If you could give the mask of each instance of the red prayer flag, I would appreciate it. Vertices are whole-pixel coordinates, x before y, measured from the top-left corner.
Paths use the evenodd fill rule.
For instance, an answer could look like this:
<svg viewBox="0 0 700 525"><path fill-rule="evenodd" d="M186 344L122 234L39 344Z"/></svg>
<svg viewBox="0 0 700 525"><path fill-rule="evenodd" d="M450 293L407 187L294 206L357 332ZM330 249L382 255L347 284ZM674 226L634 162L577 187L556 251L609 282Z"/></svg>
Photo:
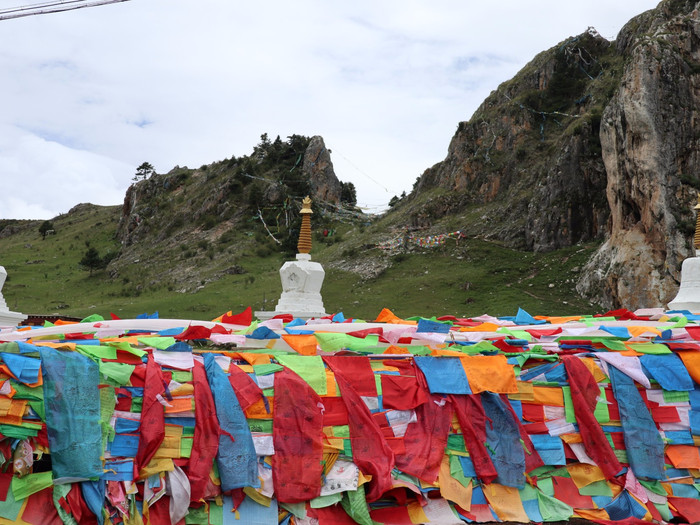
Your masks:
<svg viewBox="0 0 700 525"><path fill-rule="evenodd" d="M191 502L196 502L203 498L208 484L214 459L218 449L220 430L212 393L208 383L205 369L202 363L195 361L192 371L193 377L195 407L195 426L191 456L189 461L188 476L191 487Z"/></svg>
<svg viewBox="0 0 700 525"><path fill-rule="evenodd" d="M26 507L21 517L22 521L35 525L63 525L63 521L60 517L53 502L53 488L47 488L29 496ZM91 525L93 524L97 525L97 521L95 516L92 512L88 511L91 516L84 516L85 521L77 520L81 524Z"/></svg>
<svg viewBox="0 0 700 525"><path fill-rule="evenodd" d="M396 465L401 471L415 476L422 480L433 483L437 480L441 463L447 443L452 417L452 403L446 398L440 395L431 395L428 401L415 408L417 421L409 424L404 437L404 442L406 453L400 456L396 456Z"/></svg>
<svg viewBox="0 0 700 525"><path fill-rule="evenodd" d="M321 398L304 380L291 370L286 369L275 374L274 382L275 398L275 415L273 421L273 440L275 453L271 458L276 499L283 503L298 503L307 501L319 496L321 491L323 468L322 462L323 454L323 419Z"/></svg>
<svg viewBox="0 0 700 525"><path fill-rule="evenodd" d="M165 386L161 368L154 360L152 354L149 354L146 368L139 443L137 453L134 459L134 480L138 479L140 470L149 463L155 453L160 446L165 436L164 423L164 408L158 399L165 391Z"/></svg>
<svg viewBox="0 0 700 525"><path fill-rule="evenodd" d="M485 445L486 441L486 416L478 395L451 395L451 399L455 408L466 446L471 458L478 477L487 485L497 478L497 472Z"/></svg>
<svg viewBox="0 0 700 525"><path fill-rule="evenodd" d="M589 370L577 356L564 356L562 357L568 376L575 415L579 425L579 429L586 452L602 470L608 480L612 479L622 470L622 466L619 462L602 429L594 415L594 411L600 392L599 387Z"/></svg>
<svg viewBox="0 0 700 525"><path fill-rule="evenodd" d="M363 473L370 474L372 478L366 496L368 502L376 501L386 492L391 490L393 483L391 473L395 463L394 453L385 440L379 427L374 420L364 402L340 369L335 374L348 414L353 460Z"/></svg>
<svg viewBox="0 0 700 525"><path fill-rule="evenodd" d="M346 379L360 396L377 396L375 377L368 357L364 356L325 356L323 359L335 373L342 372Z"/></svg>
<svg viewBox="0 0 700 525"><path fill-rule="evenodd" d="M235 393L241 407L244 411L264 397L262 390L248 374L232 363L229 369L229 381Z"/></svg>
<svg viewBox="0 0 700 525"><path fill-rule="evenodd" d="M222 321L223 323L239 325L245 326L249 326L252 322L252 310L250 306L242 312L238 314L232 315L222 315Z"/></svg>
<svg viewBox="0 0 700 525"><path fill-rule="evenodd" d="M410 410L424 403L428 400L428 394L420 385L415 376L381 374L382 398L384 407L399 410Z"/></svg>
<svg viewBox="0 0 700 525"><path fill-rule="evenodd" d="M182 341L198 339L207 339L211 334L212 330L206 327L199 325L191 325L183 332L179 334L174 336L174 339L178 341Z"/></svg>

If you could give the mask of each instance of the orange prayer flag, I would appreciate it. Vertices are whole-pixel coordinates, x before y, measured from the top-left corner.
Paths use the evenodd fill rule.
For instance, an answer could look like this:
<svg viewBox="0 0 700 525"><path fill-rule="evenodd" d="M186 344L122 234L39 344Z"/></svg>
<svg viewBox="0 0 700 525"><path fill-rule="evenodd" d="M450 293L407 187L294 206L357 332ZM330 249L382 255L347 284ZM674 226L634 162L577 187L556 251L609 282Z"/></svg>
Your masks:
<svg viewBox="0 0 700 525"><path fill-rule="evenodd" d="M582 320L582 316L551 316L545 318L552 324L563 324L569 322Z"/></svg>
<svg viewBox="0 0 700 525"><path fill-rule="evenodd" d="M489 322L485 322L479 325L471 327L460 327L457 331L464 332L496 332L500 326L496 324Z"/></svg>
<svg viewBox="0 0 700 525"><path fill-rule="evenodd" d="M229 317L233 315L232 313L233 312L229 310L229 311L224 314L223 314L212 320L212 322L221 323L223 319L224 316L228 316Z"/></svg>
<svg viewBox="0 0 700 525"><path fill-rule="evenodd" d="M578 517L592 521L601 520L609 521L610 517L608 513L603 509L575 509L573 517Z"/></svg>
<svg viewBox="0 0 700 525"><path fill-rule="evenodd" d="M410 354L410 352L406 347L402 347L391 345L382 353L387 354Z"/></svg>
<svg viewBox="0 0 700 525"><path fill-rule="evenodd" d="M387 308L383 308L377 317L378 318L374 321L379 323L384 322L384 323L399 322L402 320L396 316L392 311Z"/></svg>
<svg viewBox="0 0 700 525"><path fill-rule="evenodd" d="M467 488L465 487L451 475L450 468L450 460L448 456L443 456L438 477L438 482L441 494L444 498L457 504L466 511L470 511L471 507L472 493L472 484L471 479Z"/></svg>
<svg viewBox="0 0 700 525"><path fill-rule="evenodd" d="M682 360L688 372L691 377L696 383L700 383L700 352L691 350L692 351L684 351L678 352L678 354Z"/></svg>
<svg viewBox="0 0 700 525"><path fill-rule="evenodd" d="M595 381L599 383L607 380L607 376L603 372L600 367L596 364L593 358L585 357L580 359L585 366L586 366L593 376Z"/></svg>
<svg viewBox="0 0 700 525"><path fill-rule="evenodd" d="M665 453L675 468L700 468L700 453L697 447L689 445L667 445Z"/></svg>
<svg viewBox="0 0 700 525"><path fill-rule="evenodd" d="M283 334L282 339L294 350L301 355L308 355L306 356L316 355L317 351L317 342L316 337L312 334L307 334L293 335Z"/></svg>
<svg viewBox="0 0 700 525"><path fill-rule="evenodd" d="M374 322L380 323L395 324L417 324L417 321L409 321L402 319L398 317L390 310L384 307Z"/></svg>
<svg viewBox="0 0 700 525"><path fill-rule="evenodd" d="M254 404L248 407L245 411L246 418L251 419L273 419L273 397L267 397L269 407L270 411L268 412L264 402L262 399L258 399Z"/></svg>
<svg viewBox="0 0 700 525"><path fill-rule="evenodd" d="M167 400L167 402L170 406L165 406L165 413L177 413L186 412L194 410L194 405L192 397L176 397L171 400Z"/></svg>
<svg viewBox="0 0 700 525"><path fill-rule="evenodd" d="M602 471L598 466L594 465L578 463L567 465L567 470L572 480L579 489L595 482L605 480L605 476Z"/></svg>
<svg viewBox="0 0 700 525"><path fill-rule="evenodd" d="M463 357L465 353L449 349L444 349L431 347L431 354L429 355L436 356L444 356L459 357Z"/></svg>
<svg viewBox="0 0 700 525"><path fill-rule="evenodd" d="M326 396L333 397L337 397L340 395L338 391L337 382L335 381L335 377L334 373L330 370L326 368L326 378L327 392Z"/></svg>
<svg viewBox="0 0 700 525"><path fill-rule="evenodd" d="M537 404L557 406L564 406L564 399L562 389L559 387L555 387L533 386L534 403Z"/></svg>
<svg viewBox="0 0 700 525"><path fill-rule="evenodd" d="M533 384L525 381L515 381L518 389L518 393L509 394L509 399L531 402L534 402L535 400L533 388Z"/></svg>
<svg viewBox="0 0 700 525"><path fill-rule="evenodd" d="M515 376L513 367L508 364L506 356L502 355L486 356L479 355L475 356L464 356L460 357L461 362L465 371L471 390L475 394L485 391L510 394L519 392Z"/></svg>
<svg viewBox="0 0 700 525"><path fill-rule="evenodd" d="M78 322L76 321L71 321L59 319L57 319L54 323L54 325L59 326L65 325L78 324Z"/></svg>
<svg viewBox="0 0 700 525"><path fill-rule="evenodd" d="M233 358L242 359L251 365L262 364L270 364L270 358L268 354L264 354L241 352L233 352L227 354Z"/></svg>
<svg viewBox="0 0 700 525"><path fill-rule="evenodd" d="M661 337L661 332L657 329L653 327L643 326L626 326L627 329L632 337L637 337L648 332Z"/></svg>
<svg viewBox="0 0 700 525"><path fill-rule="evenodd" d="M518 489L501 485L496 483L491 483L483 487L483 492L490 505L500 520L506 522L512 522L529 523L530 519L524 509Z"/></svg>

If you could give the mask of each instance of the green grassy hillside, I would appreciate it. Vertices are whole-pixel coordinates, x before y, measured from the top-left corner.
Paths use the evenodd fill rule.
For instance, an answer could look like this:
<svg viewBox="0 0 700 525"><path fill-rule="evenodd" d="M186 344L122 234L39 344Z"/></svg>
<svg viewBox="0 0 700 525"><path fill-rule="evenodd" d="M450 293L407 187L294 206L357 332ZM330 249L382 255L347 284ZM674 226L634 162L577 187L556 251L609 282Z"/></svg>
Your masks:
<svg viewBox="0 0 700 525"><path fill-rule="evenodd" d="M149 264L157 246L147 241L130 247L128 265L122 256L105 269L88 272L78 264L90 246L102 253L122 253L115 235L121 208L81 205L53 220L56 233L43 239L38 230L43 221L0 221L0 263L9 271L3 294L11 310L34 314L57 313L79 317L97 313L107 316L111 311L121 317L132 317L141 313L158 311L161 317L210 319L228 310L239 311L249 305L256 309L273 310L281 291L278 270L286 258L274 243L252 226L233 232L228 241L198 246L192 235L185 244L171 247L170 263ZM323 264L327 274L322 291L327 313L342 312L348 317L372 319L386 306L400 316L437 315L475 316L485 313L496 315L514 314L519 306L534 314L558 314L591 313L592 305L577 296L573 286L577 272L596 247L585 244L543 254L520 252L478 238L448 239L442 246L385 251L375 245L391 237L391 225L385 223L388 219L354 221L331 216L313 216L316 223L312 258ZM168 275L200 260L209 262L208 271L196 274L198 280L183 287ZM319 232L319 227L335 229L333 236L324 238ZM238 239L247 239L246 243L235 248Z"/></svg>

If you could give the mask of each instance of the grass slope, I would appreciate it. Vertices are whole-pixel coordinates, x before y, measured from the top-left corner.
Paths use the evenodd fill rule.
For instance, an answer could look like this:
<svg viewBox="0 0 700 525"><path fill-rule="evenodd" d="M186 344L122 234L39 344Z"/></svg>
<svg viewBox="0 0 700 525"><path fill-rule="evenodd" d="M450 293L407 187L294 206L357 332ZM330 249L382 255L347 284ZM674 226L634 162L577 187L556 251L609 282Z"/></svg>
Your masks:
<svg viewBox="0 0 700 525"><path fill-rule="evenodd" d="M493 315L514 315L520 306L533 314L563 314L590 313L591 304L577 296L573 286L578 270L595 249L595 245L582 245L543 254L516 251L481 239L448 240L445 245L388 255L375 247L378 226L366 227L346 222L337 224L336 238L323 239L317 232L312 257L325 265L326 277L322 292L327 313L344 311L346 317L373 319L384 306L403 317L441 315L474 316L486 313ZM102 254L120 249L114 236L119 216L119 207L82 206L53 220L57 234L42 239L38 231L41 221L14 221L15 232L9 235L0 228L0 251L8 279L2 292L11 310L34 314L58 313L80 317L96 313L106 316L111 312L123 317L132 317L144 312L158 311L161 317L211 319L228 310L239 311L249 305L256 309L273 310L282 290L278 271L285 259L281 254L250 249L235 260L246 272L239 274L214 273L186 292L173 288L167 276L169 267L158 268L164 279L154 284L151 275L154 268L144 269L138 259L116 276L110 275L110 268L89 274L78 264L90 244ZM382 269L373 277L341 269L349 258L362 262L383 261ZM216 260L222 269L231 263L223 254ZM150 246L140 246L146 261ZM172 260L173 265L184 264L178 260Z"/></svg>

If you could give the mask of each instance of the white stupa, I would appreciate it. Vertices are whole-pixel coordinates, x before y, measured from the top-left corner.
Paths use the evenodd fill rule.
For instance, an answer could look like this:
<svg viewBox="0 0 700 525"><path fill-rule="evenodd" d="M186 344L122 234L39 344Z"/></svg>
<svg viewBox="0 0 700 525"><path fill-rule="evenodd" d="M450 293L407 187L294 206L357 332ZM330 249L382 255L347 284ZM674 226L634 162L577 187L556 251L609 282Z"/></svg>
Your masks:
<svg viewBox="0 0 700 525"><path fill-rule="evenodd" d="M312 246L311 237L310 217L312 213L311 206L311 199L307 196L303 201L303 205L301 210L302 222L298 244L298 252L295 261L286 261L280 270L283 291L274 311L256 311L255 315L259 319L265 320L280 314L291 314L296 318L307 319L324 317L326 315L320 291L325 277L325 271L320 263L311 261L310 251Z"/></svg>
<svg viewBox="0 0 700 525"><path fill-rule="evenodd" d="M668 305L669 310L687 310L693 313L700 313L700 258L697 254L700 249L700 212L698 212L698 216L696 220L696 227L694 239L694 245L696 256L688 258L683 261L681 269L681 282L679 290L676 296ZM698 204L693 208L700 211L700 194L698 197Z"/></svg>
<svg viewBox="0 0 700 525"><path fill-rule="evenodd" d="M7 277L7 273L4 267L0 265L0 327L6 327L8 326L13 327L18 325L28 317L26 315L16 312L10 311L3 296L1 291Z"/></svg>

